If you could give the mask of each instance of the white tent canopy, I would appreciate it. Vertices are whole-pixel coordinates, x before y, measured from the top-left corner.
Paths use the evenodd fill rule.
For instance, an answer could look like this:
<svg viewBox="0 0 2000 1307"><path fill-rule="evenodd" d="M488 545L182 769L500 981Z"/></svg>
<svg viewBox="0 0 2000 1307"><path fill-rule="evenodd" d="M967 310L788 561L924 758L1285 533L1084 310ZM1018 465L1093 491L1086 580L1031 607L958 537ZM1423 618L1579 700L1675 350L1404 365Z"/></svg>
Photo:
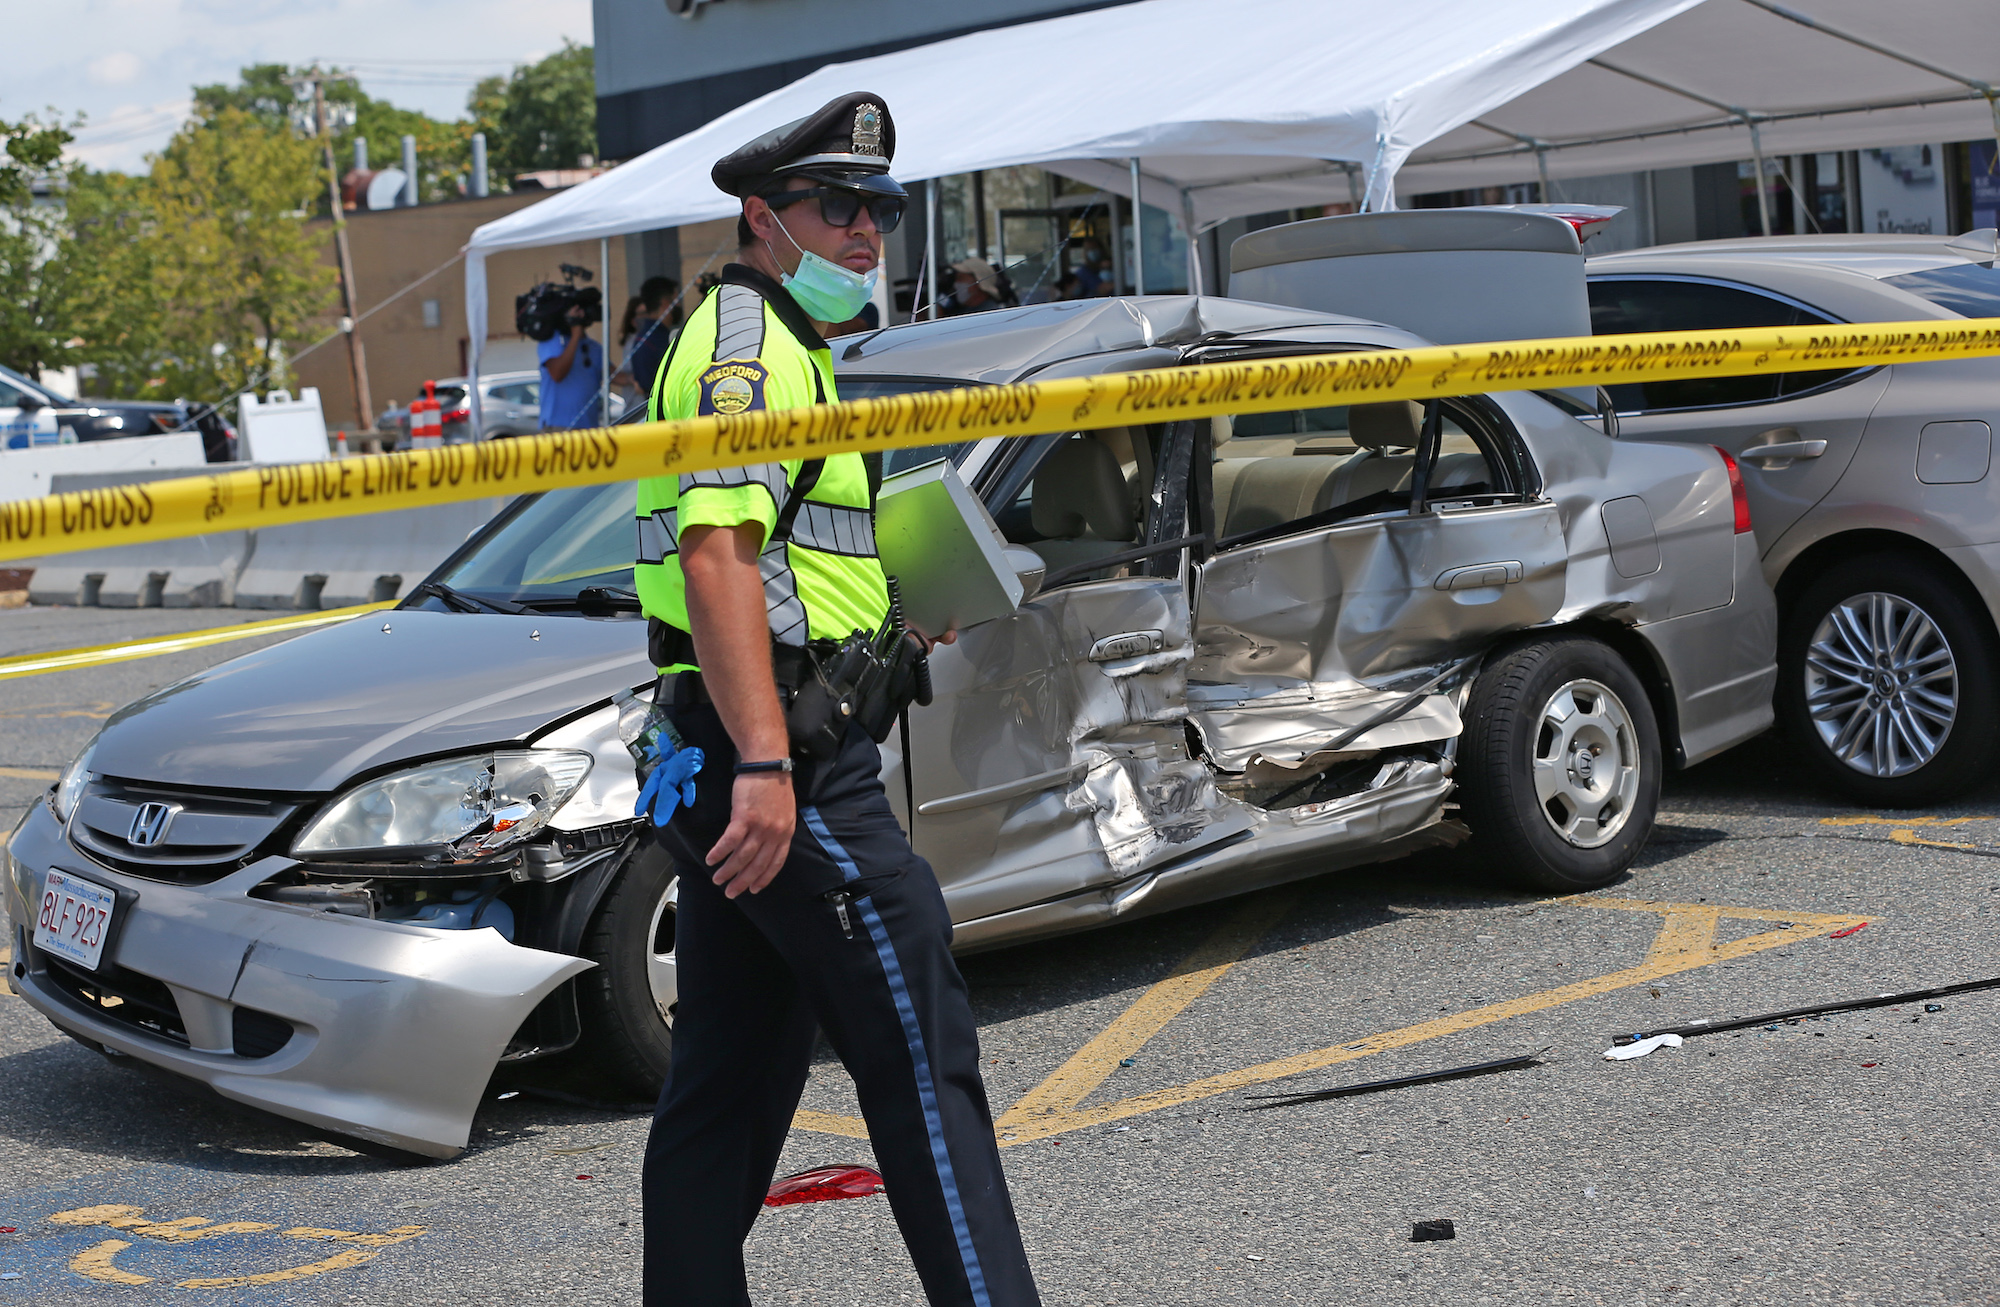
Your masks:
<svg viewBox="0 0 2000 1307"><path fill-rule="evenodd" d="M1397 190L1411 194L1534 179L1541 164L1557 179L1730 161L1774 155L1965 140L1994 135L2000 123L1993 96L2000 88L2000 30L1992 0L1709 0L1553 77L1414 150L1396 179Z"/></svg>
<svg viewBox="0 0 2000 1307"><path fill-rule="evenodd" d="M1356 167L1372 207L1393 207L1392 178L1413 150L1673 16L1701 0L1420 0L1395 6L1362 0L1140 0L1116 7L989 31L820 70L575 188L477 229L467 247L466 306L471 324L487 322L485 257L493 251L626 234L729 216L738 204L712 187L712 161L760 133L809 113L839 94L862 88L884 95L898 126L895 176L913 181L1021 164L1038 164L1129 195L1128 158L1143 160L1142 198L1206 225L1238 215L1349 199ZM483 342L476 327L471 349L475 371Z"/></svg>

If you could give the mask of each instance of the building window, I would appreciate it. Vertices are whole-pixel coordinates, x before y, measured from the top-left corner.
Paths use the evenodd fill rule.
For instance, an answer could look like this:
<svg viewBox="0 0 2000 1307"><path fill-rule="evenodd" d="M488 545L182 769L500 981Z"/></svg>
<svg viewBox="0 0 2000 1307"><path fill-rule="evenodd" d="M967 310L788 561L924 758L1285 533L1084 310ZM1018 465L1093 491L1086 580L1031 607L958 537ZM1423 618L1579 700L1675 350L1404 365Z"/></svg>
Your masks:
<svg viewBox="0 0 2000 1307"><path fill-rule="evenodd" d="M436 299L426 299L421 302L422 320L424 328L439 328L441 324L441 310L440 301Z"/></svg>

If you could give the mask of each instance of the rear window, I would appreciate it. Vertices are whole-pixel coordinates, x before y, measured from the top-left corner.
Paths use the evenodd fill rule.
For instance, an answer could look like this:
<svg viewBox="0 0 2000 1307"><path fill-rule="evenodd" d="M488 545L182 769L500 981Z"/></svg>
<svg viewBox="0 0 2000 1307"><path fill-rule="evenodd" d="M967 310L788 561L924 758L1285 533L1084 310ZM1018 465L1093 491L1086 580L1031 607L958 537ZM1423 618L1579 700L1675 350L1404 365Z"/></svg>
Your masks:
<svg viewBox="0 0 2000 1307"><path fill-rule="evenodd" d="M2000 317L2000 274L1991 263L1979 264L1961 264L1883 278L1885 283L1928 300L1942 308L1969 318Z"/></svg>

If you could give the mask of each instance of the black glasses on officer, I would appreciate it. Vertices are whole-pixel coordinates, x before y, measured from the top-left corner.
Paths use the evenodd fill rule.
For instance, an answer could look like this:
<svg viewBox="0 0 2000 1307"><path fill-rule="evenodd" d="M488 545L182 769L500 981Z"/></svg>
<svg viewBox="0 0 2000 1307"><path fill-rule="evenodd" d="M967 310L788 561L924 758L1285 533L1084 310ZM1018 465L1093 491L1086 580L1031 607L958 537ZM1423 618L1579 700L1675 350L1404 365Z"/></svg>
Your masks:
<svg viewBox="0 0 2000 1307"><path fill-rule="evenodd" d="M865 204L877 231L884 235L892 233L899 224L907 204L907 197L865 193L841 187L816 186L810 188L786 191L764 196L767 203L773 210L811 198L818 198L822 217L829 226L844 229L853 226L861 207Z"/></svg>

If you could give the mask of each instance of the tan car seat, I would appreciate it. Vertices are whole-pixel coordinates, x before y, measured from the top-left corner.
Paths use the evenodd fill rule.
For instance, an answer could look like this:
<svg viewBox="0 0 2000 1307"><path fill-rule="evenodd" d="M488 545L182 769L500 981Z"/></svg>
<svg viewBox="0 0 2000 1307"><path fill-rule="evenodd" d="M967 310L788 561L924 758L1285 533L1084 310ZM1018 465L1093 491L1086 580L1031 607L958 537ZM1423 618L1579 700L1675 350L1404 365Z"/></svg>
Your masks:
<svg viewBox="0 0 2000 1307"><path fill-rule="evenodd" d="M1039 538L1030 545L1054 571L1134 547L1136 524L1123 471L1115 454L1104 443L1084 436L1063 441L1050 452L1032 476L1030 499L1031 523Z"/></svg>

